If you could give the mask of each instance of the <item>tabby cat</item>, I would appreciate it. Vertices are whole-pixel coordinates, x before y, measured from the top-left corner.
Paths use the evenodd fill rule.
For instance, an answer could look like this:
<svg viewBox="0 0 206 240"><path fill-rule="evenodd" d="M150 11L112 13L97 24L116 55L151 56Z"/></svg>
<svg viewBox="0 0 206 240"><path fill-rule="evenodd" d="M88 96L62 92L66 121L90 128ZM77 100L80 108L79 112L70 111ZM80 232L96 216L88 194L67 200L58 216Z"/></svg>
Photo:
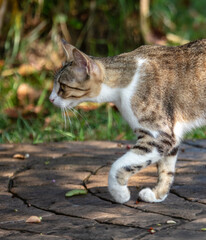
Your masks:
<svg viewBox="0 0 206 240"><path fill-rule="evenodd" d="M50 101L55 105L61 108L72 108L82 102L111 102L115 104L137 136L137 141L133 148L113 163L108 178L109 191L116 202L123 203L127 202L130 198L130 193L127 186L127 183L130 177L149 165L156 163L158 168L158 180L156 185L153 189L145 188L139 192L139 196L143 201L150 202L162 202L167 196L174 178L175 168L179 146L184 133L196 127L206 124L206 39L196 41L180 46L175 47L159 46L142 46L131 52L111 57L92 57L85 54L63 40L63 45L67 58L63 66L55 75L53 91L50 96Z"/></svg>

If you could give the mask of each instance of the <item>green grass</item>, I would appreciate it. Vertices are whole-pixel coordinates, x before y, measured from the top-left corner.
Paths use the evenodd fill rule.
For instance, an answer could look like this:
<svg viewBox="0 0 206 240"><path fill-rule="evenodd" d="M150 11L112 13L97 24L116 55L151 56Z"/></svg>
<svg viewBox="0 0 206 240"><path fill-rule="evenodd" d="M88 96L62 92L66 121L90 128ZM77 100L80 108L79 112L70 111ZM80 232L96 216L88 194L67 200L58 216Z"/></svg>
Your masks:
<svg viewBox="0 0 206 240"><path fill-rule="evenodd" d="M0 119L0 143L25 143L27 142L35 144L45 142L67 141L76 140L80 141L91 140L135 140L135 136L130 128L115 107L108 104L101 105L97 110L87 111L78 108L74 115L71 111L70 114L70 120L67 118L66 124L62 115L61 110L50 103L48 99L52 86L52 79L44 72L40 74L34 74L28 77L23 77L17 74L0 79L0 87L1 93L0 100L1 104ZM41 91L39 98L35 100L34 105L42 108L41 112L37 114L28 112L24 117L21 113L16 117L10 117L5 114L6 109L14 109L17 111L20 105L17 95L17 90L21 83L27 83L35 89ZM186 135L186 139L200 139L206 137L206 127L196 130ZM29 100L24 103L23 110L29 104Z"/></svg>
<svg viewBox="0 0 206 240"><path fill-rule="evenodd" d="M96 140L133 139L134 135L128 125L123 119L115 108L107 104L101 106L95 110L89 111L85 111L78 108L74 115L71 111L69 115L70 120L67 118L66 124L62 115L61 110L49 102L49 96L52 86L52 79L44 73L39 74L34 74L28 77L23 77L17 74L7 77L1 78L0 83L1 96L0 97L1 106L0 113L0 143L23 143L28 142L36 144L36 143L60 141L77 140L81 141L88 140ZM42 111L36 115L32 112L28 112L23 116L22 112L30 103L29 99L25 102L22 108L17 95L18 87L23 83L27 83L35 89L41 91L39 98L32 104L35 106L41 107ZM20 108L22 111L18 115L13 117L6 114L6 109L13 109L16 113Z"/></svg>
<svg viewBox="0 0 206 240"><path fill-rule="evenodd" d="M19 143L30 142L35 144L37 143L48 142L61 141L78 140L82 141L87 140L106 140L123 139L127 140L135 138L132 132L127 124L116 110L110 107L109 111L107 105L104 105L98 109L94 111L85 112L81 110L78 110L81 116L70 116L71 124L68 119L66 126L63 118L61 114L60 109L50 106L54 108L49 114L46 118L50 118L50 123L45 126L45 119L43 116L39 116L36 118L25 119L20 116L15 120L10 119L4 115L0 115L0 126L1 132L0 139L0 143ZM118 137L121 133L121 135L118 139Z"/></svg>
<svg viewBox="0 0 206 240"><path fill-rule="evenodd" d="M116 110L108 105L104 105L97 109L92 111L86 112L82 110L78 110L81 116L70 116L71 125L67 119L66 127L60 109L51 106L51 111L46 117L42 116L38 116L35 118L25 119L20 116L16 119L11 119L2 114L0 116L0 143L34 143L34 144L46 142L68 141L75 140L81 141L90 140L135 140L135 136L128 125ZM205 138L206 129L205 127L196 130L186 135L186 139L198 139ZM46 125L45 122L45 118L50 119L50 123Z"/></svg>
<svg viewBox="0 0 206 240"><path fill-rule="evenodd" d="M185 136L185 139L205 139L206 137L206 127L203 127L195 129L189 133Z"/></svg>
<svg viewBox="0 0 206 240"><path fill-rule="evenodd" d="M41 50L41 46L38 50L38 43L44 42L45 46L49 43L53 43L53 49L57 52L57 43L60 36L67 39L70 33L73 43L82 50L89 54L96 56L104 56L117 54L134 49L143 43L140 26L140 10L139 1L131 1L121 0L108 2L100 0L92 1L96 3L96 7L93 12L90 1L84 1L74 0L54 2L48 0L42 1L23 0L18 4L13 0L5 15L8 19L7 24L3 24L1 41L0 42L0 49L2 53L0 60L0 75L3 68L10 70L14 67L18 67L25 63L31 62L26 58L28 58L29 49L33 46L32 51L36 50L37 57ZM122 118L116 109L106 104L93 111L85 112L82 110L78 110L79 113L77 117L71 115L71 125L67 119L66 128L60 109L54 107L48 100L49 95L52 87L52 78L45 69L41 71L24 77L14 72L6 77L0 77L0 143L8 143L30 142L34 143L75 140L108 140L123 139L127 140L136 139L128 125ZM206 26L205 10L206 2L203 0L196 1L160 0L150 1L150 17L151 27L157 38L166 37L168 33L172 33L184 39L193 40L201 38L205 38ZM31 102L29 99L25 99L22 107L17 96L17 89L22 83L26 83L35 89L41 91L40 96L34 101L33 106L43 109L38 113L33 113L28 111L26 114L18 109L25 110ZM206 128L200 128L185 136L187 138L206 138ZM14 117L9 116L5 113L6 109L12 109L19 114ZM48 54L44 57L45 52L42 56L45 62L52 59L52 54ZM59 66L55 60L55 67ZM89 25L92 18L92 26Z"/></svg>

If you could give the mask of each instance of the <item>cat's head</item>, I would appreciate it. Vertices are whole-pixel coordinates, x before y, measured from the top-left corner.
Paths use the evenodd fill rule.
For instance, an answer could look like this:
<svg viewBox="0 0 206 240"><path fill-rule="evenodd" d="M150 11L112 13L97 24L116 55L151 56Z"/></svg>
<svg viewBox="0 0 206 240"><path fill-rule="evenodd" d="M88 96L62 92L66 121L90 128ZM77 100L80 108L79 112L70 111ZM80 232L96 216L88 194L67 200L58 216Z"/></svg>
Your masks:
<svg viewBox="0 0 206 240"><path fill-rule="evenodd" d="M52 92L49 98L52 103L57 106L63 108L68 108L73 107L84 101L89 101L98 96L101 87L102 79L102 71L99 65L95 60L83 53L79 50L65 41L63 39L62 43L67 59L67 60L60 69L56 72L54 79L54 84Z"/></svg>

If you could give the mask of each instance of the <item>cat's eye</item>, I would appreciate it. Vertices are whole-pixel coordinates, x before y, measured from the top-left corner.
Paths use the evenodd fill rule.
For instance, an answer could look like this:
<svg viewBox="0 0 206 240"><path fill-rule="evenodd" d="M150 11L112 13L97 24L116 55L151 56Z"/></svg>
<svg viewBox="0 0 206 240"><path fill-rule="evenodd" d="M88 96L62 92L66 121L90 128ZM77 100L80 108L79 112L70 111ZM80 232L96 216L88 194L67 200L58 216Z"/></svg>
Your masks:
<svg viewBox="0 0 206 240"><path fill-rule="evenodd" d="M67 86L66 84L60 83L60 89L59 90L63 92L64 92Z"/></svg>

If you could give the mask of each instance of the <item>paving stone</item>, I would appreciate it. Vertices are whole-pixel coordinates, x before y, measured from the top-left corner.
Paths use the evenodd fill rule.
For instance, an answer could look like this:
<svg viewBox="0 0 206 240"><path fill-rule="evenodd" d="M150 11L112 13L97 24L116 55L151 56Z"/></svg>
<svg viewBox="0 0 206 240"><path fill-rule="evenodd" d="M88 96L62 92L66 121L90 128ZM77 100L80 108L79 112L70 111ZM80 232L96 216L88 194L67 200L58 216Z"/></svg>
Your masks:
<svg viewBox="0 0 206 240"><path fill-rule="evenodd" d="M33 215L38 216L47 216L51 214L51 213L32 207L27 206L23 201L15 197L12 197L12 195L8 193L1 193L0 196L0 211L1 215L0 220L0 225L5 222L8 222L13 221L11 222L20 221L26 221L26 219Z"/></svg>
<svg viewBox="0 0 206 240"><path fill-rule="evenodd" d="M193 221L189 222L186 223L181 225L182 226L178 226L178 230L179 229L183 230L182 229L191 231L191 230L195 231L199 231L206 230L206 218L204 217L205 218L200 218ZM205 233L205 237L206 235L206 231L204 231Z"/></svg>
<svg viewBox="0 0 206 240"><path fill-rule="evenodd" d="M161 239L165 240L183 240L187 239L192 240L202 240L206 239L206 234L205 232L197 231L183 230L175 229L167 229L167 230L156 232L156 233L151 235L151 234L146 236L140 239L143 240L157 240ZM136 238L134 239L139 239L137 238Z"/></svg>
<svg viewBox="0 0 206 240"><path fill-rule="evenodd" d="M42 234L28 233L21 232L23 233L16 232L12 232L11 234L11 232L6 235L1 237L0 235L0 239L3 240L29 240L27 239L32 240L46 240L44 239L53 240L73 240L73 238L66 236L67 237L57 236L50 236L46 235L46 236Z"/></svg>
<svg viewBox="0 0 206 240"><path fill-rule="evenodd" d="M193 144L194 145L182 144L180 148L178 157L178 161L182 160L183 161L205 161L206 159L206 148L200 147L196 147L194 141ZM196 145L199 146L199 144Z"/></svg>
<svg viewBox="0 0 206 240"><path fill-rule="evenodd" d="M206 140L193 142L188 141L180 147L175 181L169 196L164 202L152 204L140 202L136 202L138 193L142 187L153 187L157 180L156 166L150 166L129 180L129 187L131 191L131 200L124 205L116 204L108 193L107 184L108 173L111 165L115 160L127 151L127 143L103 142L71 142L34 145L28 144L8 144L0 145L0 239L6 239L10 240L17 239L53 239L103 239L136 239L140 240L155 239L206 239L206 232L200 230L206 227L206 197L205 193L206 183L206 165L204 161L206 157ZM86 195L76 196L69 198L65 198L65 192L74 189L85 189L85 186L89 191ZM29 224L24 221L31 215L43 217L41 224ZM29 154L29 158L22 160L12 158L15 153L24 154ZM154 228L156 232L152 235L148 230ZM167 220L173 220L176 224L168 224Z"/></svg>
<svg viewBox="0 0 206 240"><path fill-rule="evenodd" d="M132 193L131 200L124 205L131 207L136 208L143 211L156 213L169 216L174 217L190 220L196 219L196 216L200 214L206 213L206 206L195 203L188 201L183 198L184 196L181 198L174 194L170 193L167 199L160 203L156 203L150 204L142 202L135 203L137 199L137 195L139 190L144 187L150 187L154 186L157 179L156 174L156 169L151 166L135 176L130 180L128 185L133 187L129 187ZM113 201L111 197L108 193L107 186L107 178L105 178L106 172L110 171L108 166L99 170L96 175L92 175L88 180L87 187L96 195L109 201ZM185 187L189 193L190 190L189 183ZM138 186L137 189L133 186ZM175 185L179 183L175 182ZM206 199L206 196L203 198Z"/></svg>
<svg viewBox="0 0 206 240"><path fill-rule="evenodd" d="M87 240L100 239L102 240L107 239L111 239L114 237L119 237L119 239L126 238L128 237L133 238L137 236L145 235L146 231L145 230L124 226L126 227L111 225L113 224L102 224L97 222L93 220L77 218L73 218L68 216L52 215L53 216L43 217L41 224L30 224L23 222L10 222L0 226L10 230L14 229L18 231L31 233L32 232L40 237L41 236L51 236L55 237L56 236L67 237L66 239L89 239Z"/></svg>

